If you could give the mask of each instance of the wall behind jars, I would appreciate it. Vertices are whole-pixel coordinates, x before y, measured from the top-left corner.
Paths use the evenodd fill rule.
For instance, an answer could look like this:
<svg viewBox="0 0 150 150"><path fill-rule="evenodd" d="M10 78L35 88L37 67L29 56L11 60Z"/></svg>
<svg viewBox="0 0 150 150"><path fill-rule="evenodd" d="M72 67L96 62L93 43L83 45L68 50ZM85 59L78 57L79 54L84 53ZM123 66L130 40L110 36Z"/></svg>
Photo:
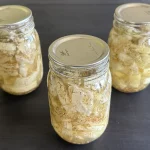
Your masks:
<svg viewBox="0 0 150 150"><path fill-rule="evenodd" d="M150 0L137 0L139 1L135 0L0 0L0 4L7 4L9 2L11 4L36 4L34 3L43 4L118 4L132 2L141 2L150 3Z"/></svg>

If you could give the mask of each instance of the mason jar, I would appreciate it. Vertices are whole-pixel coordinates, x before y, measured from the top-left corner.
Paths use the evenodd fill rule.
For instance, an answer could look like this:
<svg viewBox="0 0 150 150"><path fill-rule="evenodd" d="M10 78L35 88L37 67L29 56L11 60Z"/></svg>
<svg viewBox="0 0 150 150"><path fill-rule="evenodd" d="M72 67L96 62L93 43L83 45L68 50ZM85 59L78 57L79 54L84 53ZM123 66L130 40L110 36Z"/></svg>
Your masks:
<svg viewBox="0 0 150 150"><path fill-rule="evenodd" d="M105 130L107 126L109 118L110 103L111 91L111 75L109 69L109 47L105 42L98 38L92 36L84 35L69 35L61 38L55 41L50 45L49 50L49 54L50 68L47 79L49 100L51 120L52 125L57 134L63 139L71 143L78 144L85 144L90 142L100 137Z"/></svg>
<svg viewBox="0 0 150 150"><path fill-rule="evenodd" d="M136 92L140 91L144 89L149 85L150 81L150 5L141 3L128 3L130 4L125 4L120 6L116 8L114 16L113 27L110 32L108 42L110 49L110 68L112 76L112 81L113 87L120 91L129 93Z"/></svg>
<svg viewBox="0 0 150 150"><path fill-rule="evenodd" d="M26 7L17 5L9 5L7 6L0 6L0 87L6 92L16 95L21 95L29 93L36 89L39 85L42 79L43 75L43 68L41 50L39 37L37 32L34 27L34 23L32 13L30 9Z"/></svg>

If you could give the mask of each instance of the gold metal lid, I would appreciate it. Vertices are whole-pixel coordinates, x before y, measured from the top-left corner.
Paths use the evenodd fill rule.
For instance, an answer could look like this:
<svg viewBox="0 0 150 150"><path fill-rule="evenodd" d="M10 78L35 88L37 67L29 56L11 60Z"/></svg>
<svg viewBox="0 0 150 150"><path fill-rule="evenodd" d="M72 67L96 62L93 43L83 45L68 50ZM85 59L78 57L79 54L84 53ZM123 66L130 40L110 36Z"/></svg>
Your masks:
<svg viewBox="0 0 150 150"><path fill-rule="evenodd" d="M116 8L115 13L114 15L116 19L122 22L124 22L132 24L145 24L150 23L150 6L149 4L139 3L127 3L129 4L124 4L119 6L119 7Z"/></svg>
<svg viewBox="0 0 150 150"><path fill-rule="evenodd" d="M94 65L100 63L107 58L106 62L107 61L108 61L109 52L109 48L107 44L102 40L99 38L92 36L86 35L82 35L79 34L75 35L71 35L60 38L52 43L49 48L49 55L50 61L52 58L52 60L61 65L65 66L82 67Z"/></svg>
<svg viewBox="0 0 150 150"><path fill-rule="evenodd" d="M24 6L16 5L8 5L4 6L0 6L0 26L11 25L13 25L21 23L28 20L32 15L32 11L28 8Z"/></svg>

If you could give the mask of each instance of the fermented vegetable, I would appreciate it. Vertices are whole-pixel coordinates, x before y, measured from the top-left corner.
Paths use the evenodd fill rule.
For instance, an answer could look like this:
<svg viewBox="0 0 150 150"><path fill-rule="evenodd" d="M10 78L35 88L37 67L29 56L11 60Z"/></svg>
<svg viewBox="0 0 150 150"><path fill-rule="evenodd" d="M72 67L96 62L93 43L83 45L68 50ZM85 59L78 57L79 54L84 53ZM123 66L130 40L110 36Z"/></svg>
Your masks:
<svg viewBox="0 0 150 150"><path fill-rule="evenodd" d="M111 31L109 37L108 43L110 47L111 52L110 53L110 68L112 75L113 87L114 87L119 90L125 92L137 92L144 89L145 88L149 85L150 81L150 38L148 34L150 31L150 25L143 25L139 27L130 27L117 24L114 20L114 26Z"/></svg>
<svg viewBox="0 0 150 150"><path fill-rule="evenodd" d="M35 29L24 35L24 30L17 30L9 32L8 33L6 29L0 29L0 87L5 91L11 94L18 95L26 94L34 90L40 84L43 74L42 58L41 54L40 43L39 39L38 34Z"/></svg>
<svg viewBox="0 0 150 150"><path fill-rule="evenodd" d="M97 76L91 78L95 78L94 80L89 78L88 80L82 78L80 79L69 79L65 77L60 76L52 71L48 75L48 88L51 119L52 124L55 130L61 138L71 143L78 144L83 144L88 143L98 138L105 130L108 123L109 115L110 102L111 90L111 76L109 71L102 76L97 78ZM76 74L81 74L77 72ZM88 72L82 74L87 74Z"/></svg>

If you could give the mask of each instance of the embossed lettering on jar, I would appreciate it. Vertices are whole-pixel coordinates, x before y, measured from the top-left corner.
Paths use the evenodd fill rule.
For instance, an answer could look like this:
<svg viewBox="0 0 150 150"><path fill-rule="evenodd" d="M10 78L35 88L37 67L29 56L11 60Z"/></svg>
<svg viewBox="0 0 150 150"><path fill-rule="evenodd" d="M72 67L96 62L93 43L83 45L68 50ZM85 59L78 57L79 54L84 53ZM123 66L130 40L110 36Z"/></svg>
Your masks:
<svg viewBox="0 0 150 150"><path fill-rule="evenodd" d="M149 85L150 81L150 5L146 4L136 3L131 3L129 4L125 4L118 7L115 11L114 18L113 27L110 33L108 43L110 47L110 68L112 76L113 87L123 92L131 93L132 92L136 92L140 91L144 89Z"/></svg>
<svg viewBox="0 0 150 150"><path fill-rule="evenodd" d="M107 126L109 118L110 101L111 93L111 75L109 69L108 56L109 58L109 50L108 46L105 42L98 38L92 36L82 35L72 35L61 38L57 40L52 43L49 49L50 69L47 80L48 88L50 110L51 118L51 122L57 134L62 138L67 141L71 143L78 144L85 144L93 141L100 137L105 130Z"/></svg>
<svg viewBox="0 0 150 150"><path fill-rule="evenodd" d="M43 75L43 68L41 50L39 37L37 32L34 28L34 23L32 14L31 10L26 7L22 6L13 5L9 5L7 6L1 6L0 9L0 87L5 91L11 94L17 95L21 95L29 93L38 87L42 79Z"/></svg>

